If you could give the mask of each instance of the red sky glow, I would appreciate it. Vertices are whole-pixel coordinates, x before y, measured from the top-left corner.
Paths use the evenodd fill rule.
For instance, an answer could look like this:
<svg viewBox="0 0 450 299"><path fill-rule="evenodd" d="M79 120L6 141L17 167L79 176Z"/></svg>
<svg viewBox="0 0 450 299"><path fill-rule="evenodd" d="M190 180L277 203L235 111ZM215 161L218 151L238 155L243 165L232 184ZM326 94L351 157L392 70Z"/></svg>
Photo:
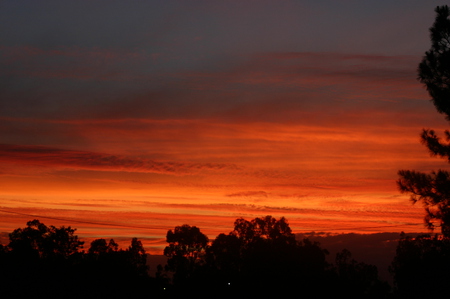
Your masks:
<svg viewBox="0 0 450 299"><path fill-rule="evenodd" d="M268 215L287 218L294 232L357 233L394 232L426 232L423 222L424 211L420 205L414 206L396 187L397 171L401 169L428 171L446 166L445 161L431 157L418 140L422 128L432 128L441 133L449 124L435 110L425 90L416 79L416 68L429 44L428 29L433 21L437 1L346 1L338 6L332 1L262 1L257 5L251 1L194 1L137 1L130 6L125 1L90 1L69 2L49 1L5 1L0 14L0 242L7 243L7 233L35 218L49 225L71 225L87 243L96 238L114 238L124 249L133 236L141 239L149 253L161 255L167 231L181 224L196 225L211 239L232 230L234 220L240 216L248 219Z"/></svg>

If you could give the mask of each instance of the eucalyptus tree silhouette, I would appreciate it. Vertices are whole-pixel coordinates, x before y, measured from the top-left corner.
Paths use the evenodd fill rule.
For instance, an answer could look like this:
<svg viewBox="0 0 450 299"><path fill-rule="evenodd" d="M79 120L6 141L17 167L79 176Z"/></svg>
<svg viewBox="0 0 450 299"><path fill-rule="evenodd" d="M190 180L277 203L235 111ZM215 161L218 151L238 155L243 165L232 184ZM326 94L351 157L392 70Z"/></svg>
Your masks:
<svg viewBox="0 0 450 299"><path fill-rule="evenodd" d="M148 268L147 263L147 255L145 250L141 241L136 238L132 238L130 245L126 251L127 255L127 261L135 275L142 276L146 276Z"/></svg>
<svg viewBox="0 0 450 299"><path fill-rule="evenodd" d="M233 295L263 297L271 293L280 296L290 296L301 288L313 288L326 283L326 273L328 266L326 259L327 251L320 248L319 244L308 241L310 240L297 241L287 221L284 217L277 219L271 216L267 216L250 220L239 218L234 222L234 229L228 234L219 234L207 250L206 260L211 269L210 276L214 278L217 288L225 286L227 291L233 290ZM324 295L328 289L315 288L316 296Z"/></svg>
<svg viewBox="0 0 450 299"><path fill-rule="evenodd" d="M434 23L430 29L431 45L430 50L426 52L418 68L418 78L420 82L424 84L430 96L432 102L439 113L444 114L446 119L450 121L450 22L449 17L450 13L448 5L435 8L436 16ZM402 193L409 193L412 203L421 202L424 204L426 215L424 219L427 226L432 230L435 226L434 221L440 222L442 234L446 237L450 237L450 173L445 170L432 171L428 174L411 170L400 170L398 173L400 177L397 182L399 188ZM445 141L442 141L432 129L423 129L421 136L421 141L428 149L431 155L447 159L450 163L450 130L445 131Z"/></svg>
<svg viewBox="0 0 450 299"><path fill-rule="evenodd" d="M38 220L27 221L27 227L16 229L9 234L10 241L7 246L0 246L0 285L9 287L2 288L2 298L118 298L141 297L158 288L148 275L147 255L141 241L136 238L132 239L128 248L124 250L118 248L118 244L112 239L108 242L104 239L99 239L92 241L88 252L80 251L84 242L79 240L78 236L74 234L76 230L70 227L63 227L47 226Z"/></svg>
<svg viewBox="0 0 450 299"><path fill-rule="evenodd" d="M43 298L56 298L66 289L71 287L77 279L77 272L75 269L82 260L83 253L79 251L84 242L80 241L75 233L76 229L70 227L63 227L47 226L38 220L27 221L27 227L15 229L9 236L10 241L7 248L2 265L2 271L6 271L7 275L1 281L9 288L1 288L5 292L1 295L7 298L26 298L30 297ZM76 289L65 298L71 298L77 294Z"/></svg>
<svg viewBox="0 0 450 299"><path fill-rule="evenodd" d="M99 255L113 252L118 251L118 244L112 239L110 239L108 243L107 243L106 239L100 238L102 239L97 239L91 242L90 249L89 247L88 253L91 254Z"/></svg>
<svg viewBox="0 0 450 299"><path fill-rule="evenodd" d="M47 226L38 220L35 220L27 222L27 227L15 229L9 236L10 242L8 246L14 253L43 258L67 258L80 250L85 242L79 240L77 235L74 234L76 230L70 227L63 227L58 228L54 226Z"/></svg>
<svg viewBox="0 0 450 299"><path fill-rule="evenodd" d="M264 239L273 241L277 240L288 243L295 243L295 236L292 232L286 219L282 216L278 221L273 217L269 215L261 218L256 218L250 221L248 221L242 218L238 218L234 223L234 229L231 233L235 235L245 244L249 244L259 239Z"/></svg>
<svg viewBox="0 0 450 299"><path fill-rule="evenodd" d="M174 230L169 230L167 233L166 239L169 244L164 250L164 255L168 257L167 266L167 270L174 272L174 282L181 284L186 284L190 277L195 271L204 261L203 257L209 241L208 237L201 232L199 228L185 224L181 226L176 226Z"/></svg>

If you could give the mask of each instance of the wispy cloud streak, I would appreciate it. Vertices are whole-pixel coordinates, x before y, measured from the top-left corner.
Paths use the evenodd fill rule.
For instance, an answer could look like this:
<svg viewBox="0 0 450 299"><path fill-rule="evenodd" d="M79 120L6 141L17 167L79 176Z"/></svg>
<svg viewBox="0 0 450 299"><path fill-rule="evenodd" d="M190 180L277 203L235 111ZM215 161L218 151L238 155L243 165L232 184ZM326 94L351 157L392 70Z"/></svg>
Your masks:
<svg viewBox="0 0 450 299"><path fill-rule="evenodd" d="M0 145L0 160L9 163L28 163L33 165L52 167L65 167L79 169L110 171L121 171L144 172L172 174L179 175L192 174L204 170L208 170L215 171L228 169L233 171L238 167L234 165L207 163L208 164L194 163L170 162L162 162L145 159L133 158L90 152L66 150L37 146L30 146L8 145L3 145Z"/></svg>

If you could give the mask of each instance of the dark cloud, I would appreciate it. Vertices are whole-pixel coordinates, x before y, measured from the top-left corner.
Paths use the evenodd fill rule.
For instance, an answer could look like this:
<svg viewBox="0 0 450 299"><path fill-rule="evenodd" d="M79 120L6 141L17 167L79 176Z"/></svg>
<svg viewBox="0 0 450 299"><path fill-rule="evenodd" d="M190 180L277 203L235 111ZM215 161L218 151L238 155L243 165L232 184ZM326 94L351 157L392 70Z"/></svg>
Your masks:
<svg viewBox="0 0 450 299"><path fill-rule="evenodd" d="M232 197L262 197L266 198L268 197L268 193L264 191L242 191L244 192L240 192L228 194L225 196Z"/></svg>
<svg viewBox="0 0 450 299"><path fill-rule="evenodd" d="M220 118L226 121L246 121L319 123L326 124L340 122L352 123L370 120L360 115L373 115L372 111L381 112L392 121L398 121L396 115L400 111L423 110L429 104L419 98L426 98L425 92L415 78L415 66L421 57L411 56L354 55L336 53L274 52L256 55L231 55L232 62L219 60L216 66L208 69L172 69L169 65L175 58L167 56L167 61L161 62L150 53L140 50L123 50L100 48L64 47L51 50L27 46L0 46L1 58L0 63L6 71L1 80L7 82L0 91L0 116L8 117L58 119L93 119L150 118L156 119L199 118Z"/></svg>
<svg viewBox="0 0 450 299"><path fill-rule="evenodd" d="M8 163L25 164L49 167L57 167L94 170L111 171L144 172L180 175L193 174L203 170L215 171L226 170L237 170L237 166L228 164L202 163L164 162L157 161L141 158L137 158L82 151L76 151L38 146L8 145L0 145L0 160Z"/></svg>

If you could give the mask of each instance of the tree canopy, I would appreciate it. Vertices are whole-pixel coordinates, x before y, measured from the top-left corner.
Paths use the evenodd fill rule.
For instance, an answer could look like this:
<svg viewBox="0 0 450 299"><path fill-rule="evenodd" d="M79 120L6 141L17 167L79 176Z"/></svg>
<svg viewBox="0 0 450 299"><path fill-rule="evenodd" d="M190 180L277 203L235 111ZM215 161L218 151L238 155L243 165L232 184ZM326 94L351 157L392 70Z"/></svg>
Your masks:
<svg viewBox="0 0 450 299"><path fill-rule="evenodd" d="M400 238L395 257L389 270L393 275L398 297L403 298L448 297L448 282L450 279L450 273L448 270L450 266L450 239L446 238L442 239L437 236L425 235L420 235L414 238L402 234Z"/></svg>
<svg viewBox="0 0 450 299"><path fill-rule="evenodd" d="M0 281L9 287L2 290L2 298L62 298L120 298L137 297L172 298L192 295L198 298L209 298L213 294L229 297L265 297L269 294L280 296L289 296L301 290L307 297L327 298L346 294L346 298L369 298L375 294L378 299L388 294L388 289L378 287L384 285L378 280L376 267L356 262L347 250L337 257L337 268L326 261L327 251L321 248L319 243L307 240L297 240L284 216L276 220L272 215L248 220L239 217L234 223L234 228L228 234L220 233L211 243L198 227L185 224L167 232L165 253L168 258L166 267L158 266L160 276L150 277L146 261L147 255L141 241L133 237L127 249L121 249L113 239L100 238L92 241L87 251L80 251L82 243L74 233L74 228L47 226L37 220L29 221L27 227L14 230L10 235L10 244L0 247ZM351 293L346 286L351 286Z"/></svg>
<svg viewBox="0 0 450 299"><path fill-rule="evenodd" d="M148 274L146 261L147 255L141 242L137 238L133 238L129 247L125 250L119 249L118 244L113 240L97 239L91 242L88 252L82 250L84 242L79 239L74 228L62 226L60 227L48 226L36 219L26 223L26 227L16 229L9 234L9 244L5 246L0 245L0 279L2 287L2 298L124 298L145 295L153 285Z"/></svg>
<svg viewBox="0 0 450 299"><path fill-rule="evenodd" d="M431 46L430 50L426 52L418 67L418 79L426 88L431 98L431 100L438 112L445 115L446 119L450 121L450 21L449 17L450 13L448 6L440 6L435 9L436 15L434 23L430 29ZM412 203L422 202L425 208L426 214L424 220L427 226L432 230L435 226L435 221L440 222L441 230L444 236L450 237L450 173L445 170L441 170L433 171L428 174L412 170L400 170L397 185L402 193L410 193ZM421 136L421 141L428 149L431 155L447 159L450 163L450 130L445 130L445 141L438 137L434 131L430 129L423 129Z"/></svg>
<svg viewBox="0 0 450 299"><path fill-rule="evenodd" d="M15 252L47 258L59 257L66 258L75 253L83 246L84 242L79 240L78 237L74 234L76 230L70 227L63 227L58 228L54 226L47 226L38 220L27 221L27 227L23 228L18 228L9 234L10 242L8 246Z"/></svg>
<svg viewBox="0 0 450 299"><path fill-rule="evenodd" d="M100 238L102 239L97 239L91 242L90 248L89 248L88 252L91 254L103 254L113 252L118 250L118 244L112 239L110 239L108 243L107 243L106 239Z"/></svg>
<svg viewBox="0 0 450 299"><path fill-rule="evenodd" d="M194 271L203 261L202 256L205 252L209 241L208 237L201 232L199 228L185 224L184 225L175 227L175 229L167 231L166 240L169 244L164 250L164 255L168 257L167 270L171 271L175 273L174 278L176 281L186 283Z"/></svg>

